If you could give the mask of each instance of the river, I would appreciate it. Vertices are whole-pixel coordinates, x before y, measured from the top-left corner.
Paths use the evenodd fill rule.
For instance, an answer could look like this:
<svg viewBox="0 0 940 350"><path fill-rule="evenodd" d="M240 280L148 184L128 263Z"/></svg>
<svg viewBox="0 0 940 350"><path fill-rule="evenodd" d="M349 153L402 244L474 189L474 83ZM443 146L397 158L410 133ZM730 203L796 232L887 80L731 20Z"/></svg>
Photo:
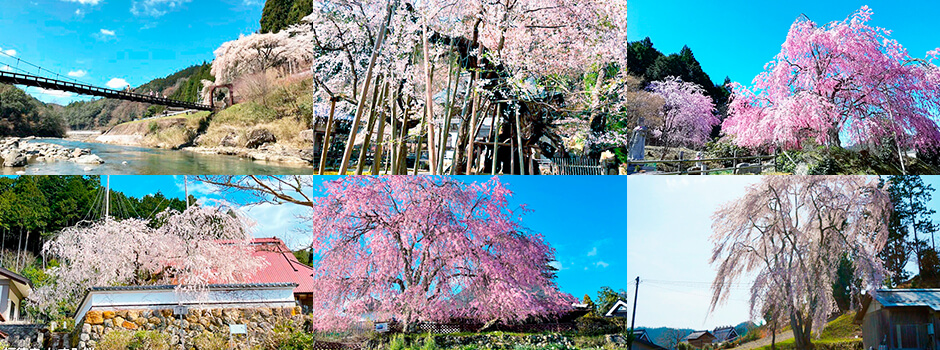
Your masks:
<svg viewBox="0 0 940 350"><path fill-rule="evenodd" d="M255 161L234 156L216 155L207 155L186 151L158 149L78 141L73 139L45 138L38 138L31 141L55 144L70 148L83 148L90 149L92 154L98 155L105 163L98 165L79 164L69 161L31 162L28 166L19 168L0 167L0 174L11 175L23 170L27 175L40 174L56 175L71 174L91 174L114 175L120 174L165 175L208 175L212 174L255 175L285 175L312 174L313 166L293 166L289 164L269 162Z"/></svg>

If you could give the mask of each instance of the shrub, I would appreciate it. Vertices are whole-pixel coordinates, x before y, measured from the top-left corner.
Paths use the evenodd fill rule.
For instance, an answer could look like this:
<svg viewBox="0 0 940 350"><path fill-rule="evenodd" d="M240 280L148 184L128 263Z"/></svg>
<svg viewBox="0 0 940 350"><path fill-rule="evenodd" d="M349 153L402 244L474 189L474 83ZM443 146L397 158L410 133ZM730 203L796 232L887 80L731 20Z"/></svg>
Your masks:
<svg viewBox="0 0 940 350"><path fill-rule="evenodd" d="M576 319L576 325L579 335L588 336L594 336L617 333L620 331L620 327L609 320L605 318L594 316L584 316Z"/></svg>
<svg viewBox="0 0 940 350"><path fill-rule="evenodd" d="M195 347L200 350L222 350L230 348L228 337L221 334L205 332L192 339L192 342Z"/></svg>
<svg viewBox="0 0 940 350"><path fill-rule="evenodd" d="M315 348L314 347L316 340L315 336L312 333L302 332L297 332L291 333L289 337L279 346L279 349L284 350L302 350Z"/></svg>
<svg viewBox="0 0 940 350"><path fill-rule="evenodd" d="M387 347L388 349L389 350L406 350L407 346L405 342L405 338L400 334L392 338Z"/></svg>
<svg viewBox="0 0 940 350"><path fill-rule="evenodd" d="M423 345L422 350L439 350L439 349L438 345L437 345L434 337L429 333L426 337Z"/></svg>
<svg viewBox="0 0 940 350"><path fill-rule="evenodd" d="M114 330L105 334L98 343L97 348L101 350L145 349L168 350L170 347L167 341L166 335L162 333L153 331L126 331Z"/></svg>

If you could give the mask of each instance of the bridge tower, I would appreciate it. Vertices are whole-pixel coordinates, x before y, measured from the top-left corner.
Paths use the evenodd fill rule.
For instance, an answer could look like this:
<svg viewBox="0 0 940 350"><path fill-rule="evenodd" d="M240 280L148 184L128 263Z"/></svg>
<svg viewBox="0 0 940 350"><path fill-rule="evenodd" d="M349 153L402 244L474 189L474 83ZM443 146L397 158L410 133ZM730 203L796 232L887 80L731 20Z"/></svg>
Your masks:
<svg viewBox="0 0 940 350"><path fill-rule="evenodd" d="M234 90L232 84L222 84L218 85L214 85L210 91L210 106L215 110L215 93L218 88L226 88L228 91L227 97L228 103L226 107L230 106L234 104Z"/></svg>

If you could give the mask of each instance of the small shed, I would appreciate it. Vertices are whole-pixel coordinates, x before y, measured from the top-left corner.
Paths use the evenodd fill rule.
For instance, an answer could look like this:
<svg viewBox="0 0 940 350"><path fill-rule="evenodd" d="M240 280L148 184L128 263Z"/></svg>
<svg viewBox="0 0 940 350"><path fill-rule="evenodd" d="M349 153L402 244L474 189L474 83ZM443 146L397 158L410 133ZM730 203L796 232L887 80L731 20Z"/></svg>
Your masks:
<svg viewBox="0 0 940 350"><path fill-rule="evenodd" d="M718 327L713 330L712 333L716 338L715 342L719 343L728 342L736 340L739 336L735 328L731 326L727 326L723 327Z"/></svg>
<svg viewBox="0 0 940 350"><path fill-rule="evenodd" d="M940 323L940 289L880 289L864 296L862 303L862 308L855 316L854 323L861 325L863 336L863 348L868 349L937 349L940 345L935 332Z"/></svg>
<svg viewBox="0 0 940 350"><path fill-rule="evenodd" d="M691 345L696 348L701 348L714 342L716 338L712 333L706 330L707 331L696 331L691 333L684 338L683 337L683 341L687 342Z"/></svg>

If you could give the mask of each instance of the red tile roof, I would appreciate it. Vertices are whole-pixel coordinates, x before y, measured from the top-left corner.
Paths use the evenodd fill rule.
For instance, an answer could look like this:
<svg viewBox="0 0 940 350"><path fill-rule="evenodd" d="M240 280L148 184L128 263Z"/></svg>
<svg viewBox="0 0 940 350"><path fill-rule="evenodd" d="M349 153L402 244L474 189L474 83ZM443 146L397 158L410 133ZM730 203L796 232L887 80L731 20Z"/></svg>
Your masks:
<svg viewBox="0 0 940 350"><path fill-rule="evenodd" d="M255 247L254 256L259 256L265 259L268 264L247 280L248 283L267 283L290 282L299 284L294 290L294 294L313 292L313 268L303 264L298 261L291 251L280 239L272 237L273 238L256 238L251 240L251 245Z"/></svg>

